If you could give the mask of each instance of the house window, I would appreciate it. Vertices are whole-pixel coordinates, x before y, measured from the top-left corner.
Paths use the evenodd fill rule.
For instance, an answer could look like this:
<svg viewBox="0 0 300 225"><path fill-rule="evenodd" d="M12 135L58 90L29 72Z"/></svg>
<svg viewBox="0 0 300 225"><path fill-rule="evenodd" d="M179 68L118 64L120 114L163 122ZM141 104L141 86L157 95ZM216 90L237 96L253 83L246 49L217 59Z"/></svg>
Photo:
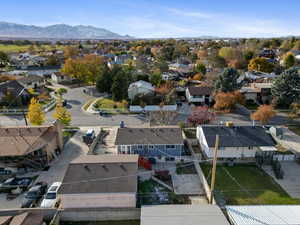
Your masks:
<svg viewBox="0 0 300 225"><path fill-rule="evenodd" d="M166 148L169 149L174 149L175 147L175 145L166 145Z"/></svg>
<svg viewBox="0 0 300 225"><path fill-rule="evenodd" d="M138 145L138 149L140 150L143 149L143 145Z"/></svg>
<svg viewBox="0 0 300 225"><path fill-rule="evenodd" d="M253 146L249 146L248 148L249 150L253 150Z"/></svg>
<svg viewBox="0 0 300 225"><path fill-rule="evenodd" d="M225 150L225 147L219 147L218 150Z"/></svg>
<svg viewBox="0 0 300 225"><path fill-rule="evenodd" d="M148 148L150 149L154 149L154 146L153 145L149 145Z"/></svg>

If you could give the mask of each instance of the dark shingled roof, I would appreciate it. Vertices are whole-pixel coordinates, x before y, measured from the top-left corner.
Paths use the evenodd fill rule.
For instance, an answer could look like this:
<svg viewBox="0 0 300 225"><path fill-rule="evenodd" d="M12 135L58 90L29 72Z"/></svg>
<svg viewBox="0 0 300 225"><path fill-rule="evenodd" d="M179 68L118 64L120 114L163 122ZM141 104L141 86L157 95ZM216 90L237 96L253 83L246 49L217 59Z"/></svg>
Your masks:
<svg viewBox="0 0 300 225"><path fill-rule="evenodd" d="M45 78L37 75L27 75L25 76L24 76L17 80L19 81L19 82L27 84L27 83L38 82L45 80Z"/></svg>
<svg viewBox="0 0 300 225"><path fill-rule="evenodd" d="M138 161L138 155L103 155L99 156L93 155L87 155L79 158L70 163L66 172L61 186L58 192L60 194L68 194L91 193L133 193L137 192L137 183Z"/></svg>
<svg viewBox="0 0 300 225"><path fill-rule="evenodd" d="M203 86L190 86L192 87L188 87L188 89L189 93L193 96L207 95L211 95L213 89L211 88L213 87Z"/></svg>
<svg viewBox="0 0 300 225"><path fill-rule="evenodd" d="M117 134L115 144L118 145L122 145L149 144L153 145L158 144L166 145L183 144L183 139L182 132L180 128L119 128Z"/></svg>
<svg viewBox="0 0 300 225"><path fill-rule="evenodd" d="M8 91L15 96L17 96L24 88L24 86L17 81L15 80L10 80L12 81L8 81L1 83L0 84L0 92L3 93L7 93ZM23 92L28 94L27 90L23 90L25 91Z"/></svg>
<svg viewBox="0 0 300 225"><path fill-rule="evenodd" d="M267 133L263 127L259 126L236 126L232 127L222 126L201 126L206 139L207 143L209 147L214 147L215 143L216 135L218 134L220 138L220 142L219 147L239 147L262 146L275 146L276 144L271 135Z"/></svg>

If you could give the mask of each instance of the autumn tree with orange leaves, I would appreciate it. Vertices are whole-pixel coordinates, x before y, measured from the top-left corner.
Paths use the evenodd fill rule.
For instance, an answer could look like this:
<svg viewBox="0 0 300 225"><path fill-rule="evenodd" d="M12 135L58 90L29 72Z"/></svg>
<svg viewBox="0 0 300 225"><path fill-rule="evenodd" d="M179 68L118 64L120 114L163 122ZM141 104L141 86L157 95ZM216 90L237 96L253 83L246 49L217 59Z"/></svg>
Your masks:
<svg viewBox="0 0 300 225"><path fill-rule="evenodd" d="M236 104L244 104L244 98L242 94L238 91L234 91L236 92L227 92L229 93L221 92L217 93L214 97L215 100L214 109L225 112L230 112L234 109Z"/></svg>
<svg viewBox="0 0 300 225"><path fill-rule="evenodd" d="M251 114L251 119L254 120L260 121L261 124L267 124L270 119L276 115L276 111L275 113L273 106L269 105L261 105L257 110L257 111Z"/></svg>

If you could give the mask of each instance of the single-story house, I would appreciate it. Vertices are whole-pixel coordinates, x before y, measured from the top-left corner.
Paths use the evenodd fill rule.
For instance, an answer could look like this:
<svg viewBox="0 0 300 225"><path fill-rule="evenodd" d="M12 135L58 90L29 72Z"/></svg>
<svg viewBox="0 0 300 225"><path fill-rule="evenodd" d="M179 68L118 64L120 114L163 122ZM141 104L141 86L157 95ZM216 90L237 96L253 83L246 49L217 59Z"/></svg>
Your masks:
<svg viewBox="0 0 300 225"><path fill-rule="evenodd" d="M55 72L51 74L51 79L54 83L58 83L58 84L60 83L69 82L73 80L71 77L66 75L59 72Z"/></svg>
<svg viewBox="0 0 300 225"><path fill-rule="evenodd" d="M47 126L27 126L5 127L0 127L0 141L1 145L0 150L0 167L28 168L39 169L44 168L55 157L59 150L63 150L63 136L61 127L60 123L56 122L54 124Z"/></svg>
<svg viewBox="0 0 300 225"><path fill-rule="evenodd" d="M230 225L220 208L216 205L157 205L155 206L143 206L141 209L141 225L152 225L156 224L169 225Z"/></svg>
<svg viewBox="0 0 300 225"><path fill-rule="evenodd" d="M138 155L87 155L85 156L81 156L70 163L63 178L62 184L58 192L58 196L61 201L61 208L97 208L101 207L106 208L136 208L137 179L138 167Z"/></svg>
<svg viewBox="0 0 300 225"><path fill-rule="evenodd" d="M27 75L20 77L18 80L22 85L28 89L31 88L36 88L43 87L46 83L46 79L44 77L35 75Z"/></svg>
<svg viewBox="0 0 300 225"><path fill-rule="evenodd" d="M9 104L20 102L22 104L26 104L30 99L30 95L28 91L26 89L19 81L15 80L12 80L1 83L0 84L0 102L6 102ZM12 103L10 98L14 99L15 101L13 102ZM6 99L6 97L9 97L9 99Z"/></svg>
<svg viewBox="0 0 300 225"><path fill-rule="evenodd" d="M270 134L266 132L265 128L261 126L235 126L213 125L204 125L199 127L198 125L196 135L199 142L203 151L207 158L213 158L213 154L215 146L216 139L216 135L220 135L219 136L218 159L240 159L247 158L251 159L255 158L257 152L262 152L266 154L271 154L277 151L275 142Z"/></svg>
<svg viewBox="0 0 300 225"><path fill-rule="evenodd" d="M128 95L129 99L133 100L134 99L136 95L141 94L145 94L145 95L150 93L154 93L155 89L152 85L151 83L141 80L130 84L128 90Z"/></svg>
<svg viewBox="0 0 300 225"><path fill-rule="evenodd" d="M230 221L232 225L291 225L300 225L300 205L245 205L243 206L226 206L226 210Z"/></svg>
<svg viewBox="0 0 300 225"><path fill-rule="evenodd" d="M117 147L119 154L138 154L144 157L155 157L162 158L160 157L171 158L169 157L179 158L182 156L184 149L184 141L181 129L176 127L172 128L119 128L117 132L115 144Z"/></svg>
<svg viewBox="0 0 300 225"><path fill-rule="evenodd" d="M187 88L186 89L186 98L189 103L195 103L209 105L212 101L212 92L213 88L212 87L204 86L191 86Z"/></svg>
<svg viewBox="0 0 300 225"><path fill-rule="evenodd" d="M256 102L257 101L261 103L270 103L272 99L271 89L272 85L272 83L251 83L247 86L243 86L240 91L244 96L245 98L245 100Z"/></svg>

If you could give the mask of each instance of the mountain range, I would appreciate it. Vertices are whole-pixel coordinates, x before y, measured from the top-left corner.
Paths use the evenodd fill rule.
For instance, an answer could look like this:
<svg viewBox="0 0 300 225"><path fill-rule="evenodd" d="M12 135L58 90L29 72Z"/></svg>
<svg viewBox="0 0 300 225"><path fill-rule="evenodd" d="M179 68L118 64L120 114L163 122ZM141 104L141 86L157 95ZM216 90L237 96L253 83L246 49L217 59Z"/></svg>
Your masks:
<svg viewBox="0 0 300 225"><path fill-rule="evenodd" d="M42 27L41 26L27 25L12 23L4 22L0 22L0 37L11 38L32 38L39 39L43 38L64 39L126 39L131 37L127 35L123 36L105 29L103 28L96 28L98 27L80 25L76 26L72 26L64 24L59 24Z"/></svg>

